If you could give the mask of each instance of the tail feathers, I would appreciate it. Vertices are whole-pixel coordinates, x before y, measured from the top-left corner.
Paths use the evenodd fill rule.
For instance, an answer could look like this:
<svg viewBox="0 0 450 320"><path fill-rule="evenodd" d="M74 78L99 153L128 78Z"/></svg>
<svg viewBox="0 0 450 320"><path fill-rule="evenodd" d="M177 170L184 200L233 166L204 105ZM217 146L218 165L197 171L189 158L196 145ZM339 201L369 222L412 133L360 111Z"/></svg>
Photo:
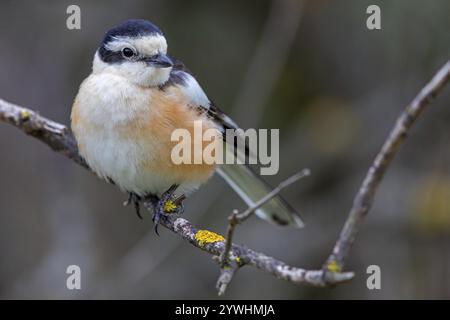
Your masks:
<svg viewBox="0 0 450 320"><path fill-rule="evenodd" d="M251 170L248 166L240 164L225 164L218 167L217 172L234 190L246 203L248 206L252 206L259 200L269 193L273 189ZM280 225L291 225L300 229L304 225L298 214L281 196L277 195L255 211L257 216L272 223Z"/></svg>

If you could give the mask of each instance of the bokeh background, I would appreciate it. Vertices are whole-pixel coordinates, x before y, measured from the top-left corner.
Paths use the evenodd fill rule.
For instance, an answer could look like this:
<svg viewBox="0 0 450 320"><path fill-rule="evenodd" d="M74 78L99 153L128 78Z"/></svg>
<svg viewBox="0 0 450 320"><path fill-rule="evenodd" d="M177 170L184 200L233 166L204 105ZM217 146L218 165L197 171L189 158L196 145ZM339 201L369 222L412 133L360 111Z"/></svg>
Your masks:
<svg viewBox="0 0 450 320"><path fill-rule="evenodd" d="M35 110L68 125L71 104L81 82L90 72L92 58L104 31L127 18L146 18L159 25L168 39L170 53L183 60L196 76L210 97L244 127L281 128L281 169L278 175L267 178L273 185L302 168L309 167L314 174L284 192L285 197L301 211L307 227L302 230L275 227L255 218L238 228L236 241L295 265L310 268L320 267L333 246L364 175L399 113L450 55L450 2L446 0L346 1L319 0L201 1L164 0L140 1L4 1L0 2L0 97ZM122 207L126 195L11 126L0 123L0 298L94 298L193 298L216 299L215 283L219 270L209 256L162 228L160 238L154 234L149 214L142 222L131 209ZM356 271L357 276L351 283L332 289L298 287L250 267L240 270L224 298L268 299L343 298L359 299L450 298L450 87L445 91L417 123L382 183L374 205L352 251L347 269ZM199 227L225 233L227 216L233 208L244 209L245 205L220 178L215 177L187 201L186 217ZM66 266L78 264L82 270L82 290L66 290ZM366 28L366 9L371 3L381 6L382 30L371 31ZM369 291L366 286L366 267L372 264L381 266L382 290ZM67 30L66 9L71 3L81 6L81 30Z"/></svg>

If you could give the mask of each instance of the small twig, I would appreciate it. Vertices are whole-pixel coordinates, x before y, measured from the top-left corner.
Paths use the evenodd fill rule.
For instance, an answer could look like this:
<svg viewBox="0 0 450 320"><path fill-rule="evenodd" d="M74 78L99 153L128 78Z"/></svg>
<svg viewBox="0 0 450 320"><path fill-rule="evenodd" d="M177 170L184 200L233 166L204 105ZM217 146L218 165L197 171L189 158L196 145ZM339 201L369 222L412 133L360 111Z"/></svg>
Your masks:
<svg viewBox="0 0 450 320"><path fill-rule="evenodd" d="M239 213L237 209L234 209L230 216L228 218L227 236L226 238L225 245L225 249L223 254L220 259L220 267L223 268L228 264L228 256L231 249L231 247L233 239L234 230L237 223L238 223L237 218L238 213Z"/></svg>
<svg viewBox="0 0 450 320"><path fill-rule="evenodd" d="M450 77L450 61L448 61L435 75L431 80L419 93L400 115L369 170L359 190L354 199L353 204L345 224L335 245L332 253L328 258L324 267L325 270L331 265L333 270L343 270L345 261L354 242L356 236L374 200L375 194L380 183L385 173L407 135L410 129L419 116L441 91L449 81Z"/></svg>
<svg viewBox="0 0 450 320"><path fill-rule="evenodd" d="M218 290L218 294L219 296L223 295L226 291L228 286L231 282L235 274L239 268L243 266L243 265L235 261L230 261L229 265L220 268L220 274L218 279L216 283L216 289ZM213 260L217 261L217 262L221 263L221 258L218 256L213 256Z"/></svg>
<svg viewBox="0 0 450 320"><path fill-rule="evenodd" d="M302 178L310 175L310 169L304 169L290 177L279 184L279 185L253 205L246 209L244 212L240 213L236 210L233 210L232 214L229 216L228 221L227 236L226 241L225 250L221 258L220 265L222 269L228 265L228 257L231 247L235 226L240 223L241 223L247 219L258 209L271 199L277 195L285 188L289 186L297 181Z"/></svg>
<svg viewBox="0 0 450 320"><path fill-rule="evenodd" d="M310 170L306 168L288 178L282 182L275 188L269 193L258 201L252 206L248 208L243 212L236 215L236 220L237 218L238 223L242 223L247 219L258 209L271 199L277 195L285 188L289 186L302 178L310 175Z"/></svg>
<svg viewBox="0 0 450 320"><path fill-rule="evenodd" d="M218 294L220 295L224 294L228 285L231 281L238 268L238 263L232 259L229 259L230 251L232 246L234 231L237 224L241 223L247 219L258 209L271 199L280 193L285 188L289 186L304 177L310 175L310 169L304 169L280 183L279 185L253 205L246 209L244 212L240 213L235 209L228 218L227 236L225 242L225 248L219 260L220 268L220 274L217 283Z"/></svg>
<svg viewBox="0 0 450 320"><path fill-rule="evenodd" d="M218 291L218 295L221 296L225 293L228 286L231 282L232 279L234 275L237 270L237 266L236 268L230 267L226 268L221 268L220 270L220 274L216 284L216 288Z"/></svg>

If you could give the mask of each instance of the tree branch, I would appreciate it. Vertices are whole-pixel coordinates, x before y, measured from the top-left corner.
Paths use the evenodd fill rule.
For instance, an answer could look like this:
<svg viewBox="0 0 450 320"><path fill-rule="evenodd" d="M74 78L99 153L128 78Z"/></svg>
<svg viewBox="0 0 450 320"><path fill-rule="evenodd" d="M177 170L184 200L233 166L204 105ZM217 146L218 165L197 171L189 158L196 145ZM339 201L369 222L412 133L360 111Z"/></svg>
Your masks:
<svg viewBox="0 0 450 320"><path fill-rule="evenodd" d="M354 242L357 234L367 214L373 203L376 191L385 173L411 128L414 123L420 115L430 104L442 90L448 82L450 77L450 59L434 76L430 81L418 94L400 115L378 154L368 171L353 201L353 205L343 228L331 254L327 260L324 268L339 271L343 269L345 261Z"/></svg>
<svg viewBox="0 0 450 320"><path fill-rule="evenodd" d="M356 196L353 205L346 222L332 253L321 270L308 270L287 265L281 261L245 247L234 244L230 244L230 257L237 268L246 265L253 266L277 277L291 282L295 284L307 284L320 287L339 284L351 280L354 276L354 272L341 272L357 233L373 202L375 193L384 174L410 129L421 113L434 99L442 90L449 80L450 76L450 60L438 72L433 78L420 92L417 96L400 116L371 167ZM87 169L89 168L78 152L74 138L64 125L52 121L31 110L12 104L0 99L0 121L9 123L26 133L42 141L55 151L65 156ZM223 237L213 232L194 228L189 221L183 218L170 215L162 218L161 225L174 232L196 247L219 258L224 252L226 244ZM228 274L220 277L219 286L227 285L231 279Z"/></svg>
<svg viewBox="0 0 450 320"><path fill-rule="evenodd" d="M217 287L219 291L219 295L222 295L225 291L228 284L231 280L238 268L237 268L232 258L230 262L229 257L233 239L234 232L236 225L241 223L248 219L253 213L271 199L280 193L285 188L289 186L304 177L310 175L310 169L304 169L282 182L270 192L254 204L241 213L234 209L228 218L227 237L225 241L225 248L219 260L221 271L219 278Z"/></svg>
<svg viewBox="0 0 450 320"><path fill-rule="evenodd" d="M8 123L18 128L27 134L32 136L43 142L55 151L62 154L85 168L90 169L83 158L79 155L77 145L74 138L68 131L66 126L55 122L39 115L38 113L31 110L8 102L4 100L0 99L0 121Z"/></svg>
<svg viewBox="0 0 450 320"><path fill-rule="evenodd" d="M281 279L287 280L296 284L307 284L315 286L325 286L328 284L336 284L347 281L352 279L354 275L353 272L339 273L328 274L325 280L323 270L307 270L290 266L281 261L243 246L232 244L230 255L234 257L234 261L241 266L247 265L255 267L275 276ZM160 223L165 227L181 236L185 240L189 242L196 247L215 256L220 257L225 249L225 239L219 235L209 231L203 230L198 230L186 219L169 215L163 218ZM208 236L200 235L204 233Z"/></svg>
<svg viewBox="0 0 450 320"><path fill-rule="evenodd" d="M0 99L0 121L9 123L26 133L38 139L46 144L55 151L65 156L89 170L89 167L79 154L77 148L75 141L66 126L52 121L29 109L18 106ZM274 258L239 245L232 244L230 254L240 266L248 265L253 266L277 277L283 279L290 281L296 284L309 284L315 286L325 286L322 270L307 270L290 266ZM164 227L176 233L196 247L215 256L220 257L225 248L225 239L221 236L213 232L194 228L188 220L179 217L171 216L166 216L161 219L160 224ZM353 273L337 273L329 276L329 283L336 284L347 281L353 278ZM151 208L151 203L143 203L146 207Z"/></svg>

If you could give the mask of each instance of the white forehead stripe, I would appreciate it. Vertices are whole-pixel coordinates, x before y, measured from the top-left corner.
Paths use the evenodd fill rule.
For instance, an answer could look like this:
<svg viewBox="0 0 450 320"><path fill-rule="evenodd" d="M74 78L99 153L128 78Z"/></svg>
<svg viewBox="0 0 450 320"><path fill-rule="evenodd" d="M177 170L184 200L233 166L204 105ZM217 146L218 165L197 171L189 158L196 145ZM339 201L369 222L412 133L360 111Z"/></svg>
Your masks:
<svg viewBox="0 0 450 320"><path fill-rule="evenodd" d="M125 37L127 36L114 37L112 41L108 42L105 48L112 51L119 51L128 46L134 48L139 54L144 55L153 55L159 53L167 53L167 43L165 37L161 35L157 34L145 36L139 37Z"/></svg>

